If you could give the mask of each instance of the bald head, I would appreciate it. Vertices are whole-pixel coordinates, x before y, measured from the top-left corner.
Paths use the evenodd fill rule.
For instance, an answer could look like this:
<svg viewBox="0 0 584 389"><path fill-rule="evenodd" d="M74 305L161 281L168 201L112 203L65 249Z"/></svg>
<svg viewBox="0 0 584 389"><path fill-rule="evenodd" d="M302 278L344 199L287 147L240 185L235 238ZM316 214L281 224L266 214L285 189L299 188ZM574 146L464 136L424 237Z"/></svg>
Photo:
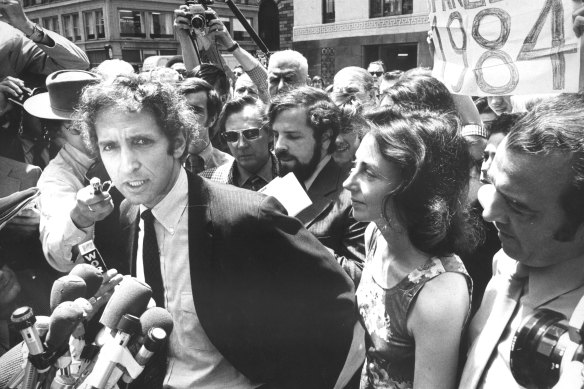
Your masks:
<svg viewBox="0 0 584 389"><path fill-rule="evenodd" d="M293 50L285 50L274 53L270 58L268 68L269 95L274 96L280 93L297 87L306 85L306 81L308 76L308 64L306 58L298 52Z"/></svg>

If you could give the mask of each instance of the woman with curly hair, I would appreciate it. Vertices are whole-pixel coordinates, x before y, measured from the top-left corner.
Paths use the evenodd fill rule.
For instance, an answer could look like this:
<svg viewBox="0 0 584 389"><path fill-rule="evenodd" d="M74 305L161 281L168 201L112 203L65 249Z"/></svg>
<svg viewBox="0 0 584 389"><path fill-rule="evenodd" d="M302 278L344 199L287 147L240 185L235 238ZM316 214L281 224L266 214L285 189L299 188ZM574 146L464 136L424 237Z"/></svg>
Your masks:
<svg viewBox="0 0 584 389"><path fill-rule="evenodd" d="M460 340L469 316L472 282L456 252L476 243L475 228L465 209L470 157L465 141L460 135L460 124L455 115L425 111L400 112L396 110L387 112L391 117L387 124L370 130L357 150L354 168L343 186L351 192L355 220L371 223L365 233L366 261L357 295L360 314L368 335L367 359L361 379L361 388L453 388L456 384Z"/></svg>

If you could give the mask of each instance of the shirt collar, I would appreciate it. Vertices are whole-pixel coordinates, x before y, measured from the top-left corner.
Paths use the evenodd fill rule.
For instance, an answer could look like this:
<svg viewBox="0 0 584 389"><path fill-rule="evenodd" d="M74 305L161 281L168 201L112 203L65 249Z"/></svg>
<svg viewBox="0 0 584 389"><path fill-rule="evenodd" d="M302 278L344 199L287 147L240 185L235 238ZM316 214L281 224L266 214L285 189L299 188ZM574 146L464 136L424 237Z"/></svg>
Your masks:
<svg viewBox="0 0 584 389"><path fill-rule="evenodd" d="M87 169L88 169L95 163L96 159L90 157L84 152L76 148L69 143L65 143L61 149L66 153L77 163Z"/></svg>
<svg viewBox="0 0 584 389"><path fill-rule="evenodd" d="M330 160L332 156L329 154L326 156L320 161L312 175L304 182L305 188L307 190L309 190L310 186L314 183L315 179L325 166Z"/></svg>
<svg viewBox="0 0 584 389"><path fill-rule="evenodd" d="M241 187L249 178L253 175L257 176L261 178L267 183L273 179L272 174L273 169L272 168L272 160L273 159L269 158L259 171L254 174L249 173L248 171L244 169L235 161L234 163L236 168L238 172L238 179L237 185Z"/></svg>
<svg viewBox="0 0 584 389"><path fill-rule="evenodd" d="M207 168L208 164L213 157L213 147L211 142L209 142L207 146L198 154L204 160L205 166Z"/></svg>
<svg viewBox="0 0 584 389"><path fill-rule="evenodd" d="M152 208L152 213L158 222L172 235L176 230L181 217L188 204L188 183L186 173L184 169L180 169L178 177L172 188L166 196L157 204ZM141 213L148 209L145 205L140 205L140 211Z"/></svg>

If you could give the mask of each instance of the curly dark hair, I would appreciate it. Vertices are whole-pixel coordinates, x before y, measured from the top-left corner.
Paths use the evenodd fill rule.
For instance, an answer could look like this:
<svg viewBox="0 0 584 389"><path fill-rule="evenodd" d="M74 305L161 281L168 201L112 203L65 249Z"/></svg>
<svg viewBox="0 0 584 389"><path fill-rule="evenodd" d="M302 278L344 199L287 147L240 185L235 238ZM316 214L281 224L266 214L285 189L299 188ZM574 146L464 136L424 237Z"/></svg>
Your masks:
<svg viewBox="0 0 584 389"><path fill-rule="evenodd" d="M331 141L326 153L330 154L334 152L335 144L334 142L340 130L340 110L323 90L307 86L303 86L277 95L272 100L267 112L269 129L271 129L278 115L285 111L296 108L304 108L307 113L307 125L313 129L314 138L317 142L321 141L322 137L327 131L331 131L330 141Z"/></svg>
<svg viewBox="0 0 584 389"><path fill-rule="evenodd" d="M403 179L400 185L385 197L383 209L387 212L390 198L393 202L392 207L399 223L405 228L412 243L415 247L432 255L442 255L461 252L476 247L481 238L477 220L470 215L466 199L468 191L468 169L471 159L465 140L460 134L460 121L455 115L428 111L415 111L405 112L395 109L386 113L392 117L385 125L374 127L370 130L384 159L398 166ZM384 217L392 224L385 213Z"/></svg>
<svg viewBox="0 0 584 389"><path fill-rule="evenodd" d="M151 114L162 131L169 141L169 154L173 153L176 141L182 137L188 143L194 130L199 128L198 117L191 110L182 95L171 85L154 81L149 81L137 75L123 75L118 77L111 83L102 83L94 85L85 89L75 113L74 118L78 127L81 131L85 143L88 149L93 155L98 156L97 138L95 124L98 115L106 109L113 109L123 112L147 112ZM186 147L183 157L189 152Z"/></svg>

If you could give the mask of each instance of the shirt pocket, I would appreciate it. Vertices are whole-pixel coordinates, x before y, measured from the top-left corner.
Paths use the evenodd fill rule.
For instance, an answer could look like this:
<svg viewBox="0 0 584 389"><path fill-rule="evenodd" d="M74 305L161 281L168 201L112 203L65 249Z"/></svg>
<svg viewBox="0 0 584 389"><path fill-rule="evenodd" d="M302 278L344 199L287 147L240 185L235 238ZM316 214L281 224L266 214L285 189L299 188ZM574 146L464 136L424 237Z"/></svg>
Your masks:
<svg viewBox="0 0 584 389"><path fill-rule="evenodd" d="M199 320L194 304L192 293L186 292L182 292L180 300L180 307L178 324L181 334L179 338L180 346L190 349L209 351L215 351L216 349L207 336Z"/></svg>

